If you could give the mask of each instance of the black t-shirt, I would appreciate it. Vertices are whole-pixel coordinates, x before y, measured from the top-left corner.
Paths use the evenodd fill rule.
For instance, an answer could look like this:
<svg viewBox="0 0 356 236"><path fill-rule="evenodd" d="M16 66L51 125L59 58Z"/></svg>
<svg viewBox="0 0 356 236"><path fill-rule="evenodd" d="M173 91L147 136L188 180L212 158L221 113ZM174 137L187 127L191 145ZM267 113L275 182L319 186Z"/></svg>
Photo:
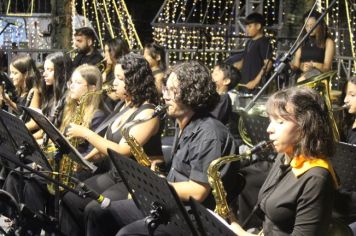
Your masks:
<svg viewBox="0 0 356 236"><path fill-rule="evenodd" d="M192 180L193 181L203 183L208 183L207 169L212 161L220 157L235 153L236 148L233 137L225 126L220 122L214 118L209 116L201 116L195 115L189 123L183 130L179 138L179 129L177 126L173 145L171 161L171 167L167 176L167 180L171 182L180 182ZM238 171L229 171L233 169L233 165L227 164L221 172L224 180L229 176L230 181L233 179L230 175ZM210 194L203 203L204 206L214 210L215 204L212 194ZM226 185L226 191L230 192L233 187L229 185Z"/></svg>
<svg viewBox="0 0 356 236"><path fill-rule="evenodd" d="M346 136L346 142L352 144L356 144L356 128L350 128L347 133Z"/></svg>
<svg viewBox="0 0 356 236"><path fill-rule="evenodd" d="M315 38L309 38L301 48L301 57L300 61L303 62L307 62L311 61L315 62L322 63L324 62L325 52L325 48L321 48L316 45Z"/></svg>
<svg viewBox="0 0 356 236"><path fill-rule="evenodd" d="M81 53L77 53L79 54L73 59L73 68L75 68L83 64L87 64L94 65L98 64L99 62L103 60L103 57L98 50L94 49L93 53L89 54L91 55L86 55Z"/></svg>
<svg viewBox="0 0 356 236"><path fill-rule="evenodd" d="M220 121L225 125L227 125L230 119L232 111L232 104L230 96L229 97L228 93L226 93L222 95L221 94L219 103L217 104L213 111L210 112L210 114Z"/></svg>
<svg viewBox="0 0 356 236"><path fill-rule="evenodd" d="M246 84L250 81L254 80L255 78L261 70L264 64L264 60L272 58L272 51L273 53L272 47L267 38L264 36L255 40L249 40L246 45L243 56L243 65L241 69L241 83ZM250 92L248 91L242 91L245 92Z"/></svg>
<svg viewBox="0 0 356 236"><path fill-rule="evenodd" d="M333 202L334 192L333 179L328 170L320 167L313 167L300 176L296 177L289 165L284 165L284 155L278 155L274 164L265 182L261 188L259 195L260 208L264 214L263 232L265 236L276 235L303 235L307 236L326 235L330 221Z"/></svg>

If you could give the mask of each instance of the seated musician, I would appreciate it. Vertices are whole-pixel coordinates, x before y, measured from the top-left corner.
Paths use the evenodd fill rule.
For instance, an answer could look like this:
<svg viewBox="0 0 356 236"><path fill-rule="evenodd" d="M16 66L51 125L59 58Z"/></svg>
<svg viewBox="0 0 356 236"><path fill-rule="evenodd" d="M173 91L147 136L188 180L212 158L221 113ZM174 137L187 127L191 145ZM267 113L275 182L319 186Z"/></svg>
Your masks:
<svg viewBox="0 0 356 236"><path fill-rule="evenodd" d="M217 92L220 96L220 100L214 109L210 113L224 124L228 124L230 120L232 112L232 102L230 97L227 92L236 87L237 84L240 79L240 74L236 68L231 65L223 63L220 63L215 66L211 75L214 83L215 83Z"/></svg>
<svg viewBox="0 0 356 236"><path fill-rule="evenodd" d="M334 144L331 126L326 105L318 93L308 88L291 88L277 92L269 98L266 106L270 121L267 131L275 149L279 154L265 182L260 190L257 206L263 221L263 235L326 235L330 221L335 189L338 185L336 177L328 158L332 153ZM254 234L246 232L237 222L233 222L231 225L237 235L241 236Z"/></svg>
<svg viewBox="0 0 356 236"><path fill-rule="evenodd" d="M155 105L157 105L159 100L152 73L148 63L141 55L131 53L125 55L118 60L114 70L115 79L113 84L115 92L120 99L124 101L113 123L108 128L104 139L92 131L82 126L73 124L72 123L67 133L70 137L82 137L95 147L85 158L89 161L96 162L106 158L108 147L126 157L132 157L129 146L122 134L122 128L131 121L148 118L153 114ZM61 222L64 232L71 235L80 235L84 230L84 212L95 211L101 207L97 202L90 199L83 199L71 193L66 193L63 199L63 208L65 208L71 213L67 217L63 217ZM131 128L129 133L143 148L147 155L153 159L158 159L162 158L162 153L160 135L160 120L156 117L145 122L136 125ZM110 165L110 170L100 175L95 175L84 181L89 187L113 200L127 199L128 192L121 180L113 165Z"/></svg>
<svg viewBox="0 0 356 236"><path fill-rule="evenodd" d="M332 65L332 61L335 53L335 44L333 40L329 34L327 26L325 21L321 21L319 25L313 30L308 38L296 52L291 66L293 70L297 70L298 74L302 74L299 76L298 82L308 78L312 74L323 73L331 70ZM316 24L316 22L321 15L318 11L311 11L313 12L308 12L304 15L305 27L304 34L310 31L312 27ZM310 17L308 18L309 13Z"/></svg>
<svg viewBox="0 0 356 236"><path fill-rule="evenodd" d="M67 82L69 81L72 71L71 62L70 58L65 56L62 52L56 52L48 55L45 60L44 65L43 80L44 80L41 84L42 99L41 106L42 113L58 128L59 128L60 122L62 116L63 110L65 103L65 94L67 87ZM33 130L38 129L38 125L33 121L29 121L26 125L29 130ZM34 136L37 140L41 140L43 134L42 129L34 134Z"/></svg>
<svg viewBox="0 0 356 236"><path fill-rule="evenodd" d="M167 179L176 191L180 199L185 202L191 197L202 203L208 208L213 209L215 204L208 181L207 173L207 169L211 161L222 156L234 153L235 149L234 139L225 126L220 122L209 115L209 110L217 104L219 98L212 80L208 69L194 60L176 65L172 68L168 78L162 89L165 102L169 106L167 109L167 115L176 119L176 131L173 146L173 153L169 163L170 167ZM86 235L114 235L118 230L131 223L134 223L121 230L134 234L149 235L143 219L144 217L135 205L132 200L123 200L121 201L114 201L109 208L88 214L86 221ZM167 228L161 224L155 232L155 235L160 235L166 233ZM229 164L222 172L226 178L231 177L227 171L230 166Z"/></svg>

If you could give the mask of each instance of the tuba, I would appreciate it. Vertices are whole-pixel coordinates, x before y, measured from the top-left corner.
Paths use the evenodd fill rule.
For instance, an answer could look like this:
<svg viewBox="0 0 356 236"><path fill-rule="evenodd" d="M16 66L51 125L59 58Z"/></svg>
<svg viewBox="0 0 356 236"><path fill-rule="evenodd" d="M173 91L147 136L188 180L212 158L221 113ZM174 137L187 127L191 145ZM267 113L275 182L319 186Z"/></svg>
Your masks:
<svg viewBox="0 0 356 236"><path fill-rule="evenodd" d="M60 162L59 167L59 171L60 179L61 183L71 188L75 188L77 184L71 180L71 177L74 173L77 168L77 165L68 155L64 155ZM109 91L113 90L112 86L108 88L104 89L87 93L81 97L77 106L75 114L72 118L71 123L81 125L85 114L85 109L88 100L91 96L100 95ZM79 138L73 138L69 140L69 141L72 146L76 148L84 141ZM55 194L55 187L53 183L47 185L48 190L51 194ZM49 162L53 165L53 161ZM61 192L64 189L60 188ZM52 177L55 178L55 176Z"/></svg>
<svg viewBox="0 0 356 236"><path fill-rule="evenodd" d="M263 141L254 147L244 153L240 155L232 155L221 157L211 162L208 168L207 174L209 183L212 189L212 193L214 197L216 204L215 212L219 215L226 220L229 220L233 218L233 214L230 209L227 200L226 201L227 194L225 190L221 179L220 170L223 165L227 163L244 160L250 158L252 154L262 151L272 146L273 141Z"/></svg>
<svg viewBox="0 0 356 236"><path fill-rule="evenodd" d="M297 83L297 86L305 86L312 89L316 91L324 98L325 104L328 110L328 114L332 127L333 137L336 142L340 141L340 135L339 133L337 124L334 117L333 111L330 94L330 80L336 76L336 71L330 71L324 73L320 75Z"/></svg>

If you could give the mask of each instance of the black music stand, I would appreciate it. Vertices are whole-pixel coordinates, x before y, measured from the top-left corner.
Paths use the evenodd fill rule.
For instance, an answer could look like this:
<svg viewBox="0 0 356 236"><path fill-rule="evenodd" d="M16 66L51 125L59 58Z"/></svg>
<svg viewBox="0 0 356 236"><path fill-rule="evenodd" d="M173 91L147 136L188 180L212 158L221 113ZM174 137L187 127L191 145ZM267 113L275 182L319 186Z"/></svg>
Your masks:
<svg viewBox="0 0 356 236"><path fill-rule="evenodd" d="M29 107L20 106L24 109L25 113L29 115L48 136L52 141L56 147L57 151L54 156L55 166L55 172L59 174L60 166L60 161L64 155L68 155L72 160L84 167L94 172L97 168L95 165L86 160L82 158L80 153L73 147L56 127L41 113ZM55 218L59 219L59 213L60 191L60 187L57 183L55 186ZM56 182L59 183L60 181L60 175L56 174ZM60 228L57 229L60 231Z"/></svg>
<svg viewBox="0 0 356 236"><path fill-rule="evenodd" d="M16 153L17 158L23 163L25 160L25 158L30 160L41 166L48 171L52 171L51 167L43 153L41 152L39 147L37 143L32 135L26 127L22 120L15 116L5 111L0 110L0 154L8 155L10 153Z"/></svg>
<svg viewBox="0 0 356 236"><path fill-rule="evenodd" d="M330 158L332 165L335 171L339 178L341 185L342 188L349 191L356 191L356 180L355 182L356 176L356 145L349 144L347 143L339 142L336 146L335 154Z"/></svg>
<svg viewBox="0 0 356 236"><path fill-rule="evenodd" d="M38 125L48 136L50 138L62 155L65 154L69 156L72 160L81 165L94 172L98 168L94 164L84 159L81 155L77 150L77 149L72 146L58 129L41 113L29 107L20 106Z"/></svg>
<svg viewBox="0 0 356 236"><path fill-rule="evenodd" d="M130 193L134 201L146 217L148 228L150 235L154 235L154 231L160 224L164 224L168 227L170 232L174 232L178 235L184 236L191 235L198 235L197 231L190 219L183 205L174 189L169 184L166 179L158 176L148 168L140 165L136 162L113 151L108 148L108 153L110 158Z"/></svg>
<svg viewBox="0 0 356 236"><path fill-rule="evenodd" d="M195 200L192 198L190 198L189 203L192 208L192 212L195 217L200 232L202 236L214 236L218 235L231 236L236 236L234 232L229 229L226 224L228 224L222 222L223 219L220 220L211 213L203 206Z"/></svg>

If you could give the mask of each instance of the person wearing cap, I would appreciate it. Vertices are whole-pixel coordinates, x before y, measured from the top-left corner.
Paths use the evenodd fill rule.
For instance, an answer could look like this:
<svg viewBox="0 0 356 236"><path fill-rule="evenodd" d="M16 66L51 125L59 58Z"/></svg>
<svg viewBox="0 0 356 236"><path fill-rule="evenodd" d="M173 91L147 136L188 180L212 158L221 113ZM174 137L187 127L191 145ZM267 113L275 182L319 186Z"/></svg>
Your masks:
<svg viewBox="0 0 356 236"><path fill-rule="evenodd" d="M263 78L270 70L272 66L272 47L267 37L264 36L263 29L265 22L264 18L261 14L257 13L252 13L246 17L245 21L246 27L246 32L247 36L251 38L246 44L242 59L233 65L241 72L241 78L240 87L241 92L248 93L252 93L256 94L258 92L257 88L262 84Z"/></svg>
<svg viewBox="0 0 356 236"><path fill-rule="evenodd" d="M100 53L95 47L94 45L95 39L95 34L93 30L91 28L87 27L83 27L75 30L74 38L74 42L75 48L76 48L78 53L73 60L73 68L75 68L83 64L97 65L99 62L103 60L103 56Z"/></svg>

